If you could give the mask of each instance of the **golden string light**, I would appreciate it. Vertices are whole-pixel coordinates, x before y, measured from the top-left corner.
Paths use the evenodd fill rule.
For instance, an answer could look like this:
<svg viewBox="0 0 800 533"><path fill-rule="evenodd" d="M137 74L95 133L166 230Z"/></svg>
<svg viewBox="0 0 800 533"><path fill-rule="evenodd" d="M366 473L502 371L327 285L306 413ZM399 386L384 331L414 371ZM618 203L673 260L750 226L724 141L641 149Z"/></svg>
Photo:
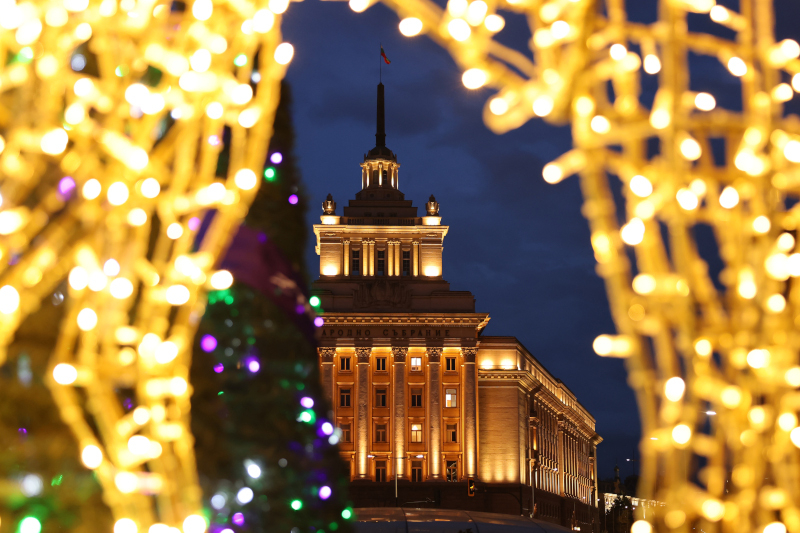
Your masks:
<svg viewBox="0 0 800 533"><path fill-rule="evenodd" d="M448 0L445 10L428 0L382 0L401 17L400 32L408 37L425 33L449 51L462 71L465 88L495 88L484 109L484 121L493 132L504 133L535 117L571 126L575 148L544 167L543 178L552 184L578 173L599 275L605 280L611 309L619 334L598 336L593 347L599 355L625 358L642 418L640 497L666 502L665 511L633 523L633 533L647 533L653 529L780 533L800 533L800 428L798 422L800 375L800 252L796 238L800 212L800 122L782 108L800 89L800 44L789 39L776 42L771 0L741 0L739 13L709 0L660 0L656 22L630 22L621 0ZM741 104L725 108L717 99L727 95L691 91L692 54L713 58L741 89ZM499 11L524 16L531 28L530 50L514 50L493 39L506 23ZM722 31L711 34L690 31L689 17L706 17ZM656 76L657 90L651 104L641 84L643 76ZM373 0L349 0L354 11L364 11ZM616 204L612 186L619 179L622 203ZM708 235L700 246L698 233Z"/></svg>
<svg viewBox="0 0 800 533"><path fill-rule="evenodd" d="M203 0L185 3L160 0L4 0L0 2L0 226L0 362L18 326L66 277L70 296L51 362L49 385L62 416L78 439L83 465L95 471L115 520L114 533L201 533L206 530L189 423L191 385L188 378L194 333L204 310L206 291L231 286L231 273L214 269L257 192L283 76L294 52L291 44L281 42L279 25L289 0L223 2ZM121 403L128 395L136 405L128 414Z"/></svg>

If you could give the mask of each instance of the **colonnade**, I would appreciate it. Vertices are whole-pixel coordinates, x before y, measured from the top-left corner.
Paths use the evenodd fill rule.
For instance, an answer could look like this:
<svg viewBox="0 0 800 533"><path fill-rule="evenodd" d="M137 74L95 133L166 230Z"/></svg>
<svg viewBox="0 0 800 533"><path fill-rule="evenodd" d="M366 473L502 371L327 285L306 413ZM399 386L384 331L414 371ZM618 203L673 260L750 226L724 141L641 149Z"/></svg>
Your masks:
<svg viewBox="0 0 800 533"><path fill-rule="evenodd" d="M409 275L415 277L420 276L420 244L419 240L406 240L381 238L367 239L342 239L342 254L343 262L341 270L345 276L351 276L352 251L359 251L359 276L375 276L377 271L378 252L384 252L384 276L394 277L403 275L403 251L410 251L410 266Z"/></svg>

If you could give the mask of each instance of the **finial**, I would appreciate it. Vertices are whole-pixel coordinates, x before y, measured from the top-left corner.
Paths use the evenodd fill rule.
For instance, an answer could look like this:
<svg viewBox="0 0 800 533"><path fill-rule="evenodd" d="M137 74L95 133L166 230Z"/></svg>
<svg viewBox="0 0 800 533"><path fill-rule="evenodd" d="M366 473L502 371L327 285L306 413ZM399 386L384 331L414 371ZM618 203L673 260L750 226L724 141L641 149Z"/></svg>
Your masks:
<svg viewBox="0 0 800 533"><path fill-rule="evenodd" d="M381 83L378 84L377 101L377 122L376 143L376 147L385 147L386 145L385 121L384 100L384 85Z"/></svg>
<svg viewBox="0 0 800 533"><path fill-rule="evenodd" d="M438 216L439 212L439 204L435 199L434 195L431 195L426 205L428 216Z"/></svg>
<svg viewBox="0 0 800 533"><path fill-rule="evenodd" d="M335 215L336 204L333 200L332 195L328 193L326 200L322 202L322 208L325 215Z"/></svg>

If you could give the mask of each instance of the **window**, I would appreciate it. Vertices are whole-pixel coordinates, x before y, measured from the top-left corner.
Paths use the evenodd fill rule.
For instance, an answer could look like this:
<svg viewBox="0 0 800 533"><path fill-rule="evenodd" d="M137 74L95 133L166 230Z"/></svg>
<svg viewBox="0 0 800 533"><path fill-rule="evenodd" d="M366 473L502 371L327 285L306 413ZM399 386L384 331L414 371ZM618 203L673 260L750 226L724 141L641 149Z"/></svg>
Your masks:
<svg viewBox="0 0 800 533"><path fill-rule="evenodd" d="M387 407L387 389L376 389L375 407Z"/></svg>
<svg viewBox="0 0 800 533"><path fill-rule="evenodd" d="M456 358L452 357L447 357L445 358L446 364L446 371L455 371L456 369Z"/></svg>
<svg viewBox="0 0 800 533"><path fill-rule="evenodd" d="M379 371L386 371L386 359L387 358L384 357L380 358L376 358L376 370Z"/></svg>
<svg viewBox="0 0 800 533"><path fill-rule="evenodd" d="M422 424L411 424L411 442L416 443L422 443Z"/></svg>
<svg viewBox="0 0 800 533"><path fill-rule="evenodd" d="M422 388L411 388L411 407L422 407Z"/></svg>
<svg viewBox="0 0 800 533"><path fill-rule="evenodd" d="M344 424L340 425L341 435L341 442L345 442L347 443L351 442L351 424L347 423L349 424Z"/></svg>
<svg viewBox="0 0 800 533"><path fill-rule="evenodd" d="M446 424L446 442L451 443L457 443L458 439L457 424Z"/></svg>
<svg viewBox="0 0 800 533"><path fill-rule="evenodd" d="M458 482L457 469L457 461L446 461L446 481L451 482Z"/></svg>
<svg viewBox="0 0 800 533"><path fill-rule="evenodd" d="M340 389L340 407L351 407L351 389Z"/></svg>
<svg viewBox="0 0 800 533"><path fill-rule="evenodd" d="M375 474L376 482L386 482L386 461L376 461Z"/></svg>
<svg viewBox="0 0 800 533"><path fill-rule="evenodd" d="M346 372L351 370L351 358L349 357L341 357L340 360L340 371L346 371Z"/></svg>
<svg viewBox="0 0 800 533"><path fill-rule="evenodd" d="M453 408L457 407L457 393L456 389L445 389L445 407L449 408Z"/></svg>
<svg viewBox="0 0 800 533"><path fill-rule="evenodd" d="M411 360L411 371L421 371L421 357L412 357Z"/></svg>
<svg viewBox="0 0 800 533"><path fill-rule="evenodd" d="M385 275L385 250L377 250L377 270L376 275L381 276Z"/></svg>
<svg viewBox="0 0 800 533"><path fill-rule="evenodd" d="M412 466L411 470L412 476L412 482L422 482L422 461L412 461Z"/></svg>
<svg viewBox="0 0 800 533"><path fill-rule="evenodd" d="M360 250L351 250L351 275L356 276L360 275Z"/></svg>
<svg viewBox="0 0 800 533"><path fill-rule="evenodd" d="M375 429L375 442L387 442L386 438L387 438L387 424L376 424Z"/></svg>
<svg viewBox="0 0 800 533"><path fill-rule="evenodd" d="M402 251L402 276L410 276L410 251Z"/></svg>

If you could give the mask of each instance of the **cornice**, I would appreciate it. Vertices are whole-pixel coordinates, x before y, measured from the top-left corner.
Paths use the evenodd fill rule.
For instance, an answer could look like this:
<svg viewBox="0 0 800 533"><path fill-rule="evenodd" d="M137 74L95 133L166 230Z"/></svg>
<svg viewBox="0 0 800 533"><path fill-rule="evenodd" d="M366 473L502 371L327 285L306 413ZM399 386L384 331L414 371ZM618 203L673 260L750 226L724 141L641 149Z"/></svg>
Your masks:
<svg viewBox="0 0 800 533"><path fill-rule="evenodd" d="M363 324L409 325L422 324L456 327L475 327L481 329L488 323L489 313L367 313L337 313L329 312L324 315L325 326L337 326L356 323Z"/></svg>

